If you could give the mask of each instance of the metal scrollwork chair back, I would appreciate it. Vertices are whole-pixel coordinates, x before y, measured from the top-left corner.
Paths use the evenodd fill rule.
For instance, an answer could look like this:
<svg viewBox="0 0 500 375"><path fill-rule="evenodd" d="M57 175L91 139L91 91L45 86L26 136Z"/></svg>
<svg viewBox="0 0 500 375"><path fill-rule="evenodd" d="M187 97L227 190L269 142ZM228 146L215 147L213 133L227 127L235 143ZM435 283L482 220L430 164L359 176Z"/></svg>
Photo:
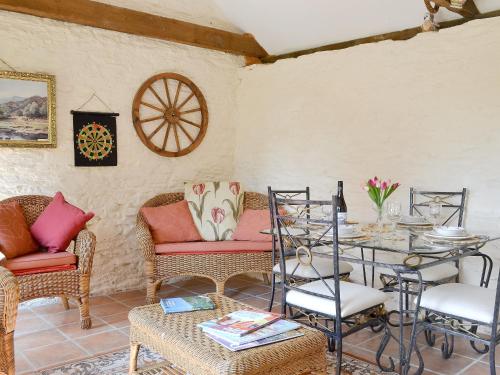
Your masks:
<svg viewBox="0 0 500 375"><path fill-rule="evenodd" d="M271 190L270 194L273 225L276 230L277 245L280 253L280 258L282 297L282 313L287 313L290 318L301 322L325 333L331 351L336 350L336 369L339 374L342 362L342 338L367 326L384 325L387 331L385 304L387 297L383 292L369 287L341 280L337 224L337 214L338 202L335 196L329 201L291 199L281 198L278 193ZM315 258L322 257L314 251L319 247L328 247L332 253L324 258L333 266L333 276L325 277L315 262ZM295 275L301 267L306 268L316 276L313 281ZM322 206L331 205L332 216L324 218L322 214ZM382 367L379 355L377 361L381 367L389 371L394 369L392 358L388 367ZM296 261L292 266L286 261L287 257L295 257ZM292 207L285 212L280 210L281 206ZM348 328L342 331L343 322ZM382 345L381 353L386 346Z"/></svg>
<svg viewBox="0 0 500 375"><path fill-rule="evenodd" d="M425 209L428 209L430 203L440 203L448 212L441 223L443 225L450 225L456 218L456 225L462 227L463 223L465 207L467 193L467 189L464 188L460 191L450 192L446 192L419 190L411 186L410 191L410 215L414 215L415 213L421 216L425 216Z"/></svg>

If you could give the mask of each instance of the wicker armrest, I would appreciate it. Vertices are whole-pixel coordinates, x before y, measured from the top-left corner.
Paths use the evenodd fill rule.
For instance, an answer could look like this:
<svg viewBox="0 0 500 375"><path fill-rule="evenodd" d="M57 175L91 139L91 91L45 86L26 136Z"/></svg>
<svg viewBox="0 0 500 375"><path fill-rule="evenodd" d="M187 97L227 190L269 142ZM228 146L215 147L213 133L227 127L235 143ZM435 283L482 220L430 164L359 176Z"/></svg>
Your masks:
<svg viewBox="0 0 500 375"><path fill-rule="evenodd" d="M154 244L150 230L148 225L146 221L141 213L137 214L136 233L138 245L143 254L145 260L153 260L155 255L155 251Z"/></svg>
<svg viewBox="0 0 500 375"><path fill-rule="evenodd" d="M14 331L17 314L17 310L19 302L19 296L18 281L10 271L0 266L0 335L2 332L7 334Z"/></svg>
<svg viewBox="0 0 500 375"><path fill-rule="evenodd" d="M96 236L90 231L86 229L80 231L75 240L74 253L79 257L78 264L78 269L81 274L90 274L91 272L93 259L96 243Z"/></svg>

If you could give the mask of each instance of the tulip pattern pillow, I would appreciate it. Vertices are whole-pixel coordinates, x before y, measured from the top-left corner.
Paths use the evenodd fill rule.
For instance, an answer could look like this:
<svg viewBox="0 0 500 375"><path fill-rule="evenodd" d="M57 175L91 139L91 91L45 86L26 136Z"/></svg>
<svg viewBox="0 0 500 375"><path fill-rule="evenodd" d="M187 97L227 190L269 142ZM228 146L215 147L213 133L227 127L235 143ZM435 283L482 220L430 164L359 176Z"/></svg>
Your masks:
<svg viewBox="0 0 500 375"><path fill-rule="evenodd" d="M243 199L244 195L239 182L207 182L203 183L185 183L185 198L188 202L190 211L196 226L203 239L207 241L217 241L230 240L235 229L240 215L243 209Z"/></svg>

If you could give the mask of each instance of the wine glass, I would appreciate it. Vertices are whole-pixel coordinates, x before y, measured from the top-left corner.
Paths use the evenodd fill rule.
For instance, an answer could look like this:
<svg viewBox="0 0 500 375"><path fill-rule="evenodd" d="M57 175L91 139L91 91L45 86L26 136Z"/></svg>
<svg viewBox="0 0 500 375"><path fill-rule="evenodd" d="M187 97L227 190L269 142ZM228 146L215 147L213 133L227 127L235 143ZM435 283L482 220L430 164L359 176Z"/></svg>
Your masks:
<svg viewBox="0 0 500 375"><path fill-rule="evenodd" d="M438 224L438 221L441 215L442 205L441 203L437 202L430 202L429 205L429 215L432 219L432 222L435 228Z"/></svg>
<svg viewBox="0 0 500 375"><path fill-rule="evenodd" d="M392 222L392 231L395 231L397 221L400 220L401 216L401 203L396 201L397 202L389 202L387 206L387 215L388 219Z"/></svg>

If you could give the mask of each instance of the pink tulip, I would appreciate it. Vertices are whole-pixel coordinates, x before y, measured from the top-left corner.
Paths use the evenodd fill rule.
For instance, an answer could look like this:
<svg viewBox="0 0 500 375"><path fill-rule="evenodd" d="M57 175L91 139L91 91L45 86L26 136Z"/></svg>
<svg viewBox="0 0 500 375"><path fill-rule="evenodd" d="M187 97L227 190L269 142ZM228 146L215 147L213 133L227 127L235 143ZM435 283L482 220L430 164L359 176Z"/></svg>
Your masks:
<svg viewBox="0 0 500 375"><path fill-rule="evenodd" d="M384 180L381 184L381 190L386 190L388 186L388 183L385 181Z"/></svg>
<svg viewBox="0 0 500 375"><path fill-rule="evenodd" d="M391 188L394 190L398 188L400 185L400 183L394 183Z"/></svg>
<svg viewBox="0 0 500 375"><path fill-rule="evenodd" d="M202 195L205 189L205 184L196 184L192 186L193 192L197 195Z"/></svg>
<svg viewBox="0 0 500 375"><path fill-rule="evenodd" d="M229 184L229 188L231 192L235 195L238 195L240 191L240 183L238 182L230 182Z"/></svg>
<svg viewBox="0 0 500 375"><path fill-rule="evenodd" d="M374 179L370 179L368 182L368 183L371 187L375 187L376 185L376 181Z"/></svg>
<svg viewBox="0 0 500 375"><path fill-rule="evenodd" d="M225 217L225 213L224 209L218 207L214 207L213 209L212 207L211 214L213 219L216 224L220 224L224 219Z"/></svg>

